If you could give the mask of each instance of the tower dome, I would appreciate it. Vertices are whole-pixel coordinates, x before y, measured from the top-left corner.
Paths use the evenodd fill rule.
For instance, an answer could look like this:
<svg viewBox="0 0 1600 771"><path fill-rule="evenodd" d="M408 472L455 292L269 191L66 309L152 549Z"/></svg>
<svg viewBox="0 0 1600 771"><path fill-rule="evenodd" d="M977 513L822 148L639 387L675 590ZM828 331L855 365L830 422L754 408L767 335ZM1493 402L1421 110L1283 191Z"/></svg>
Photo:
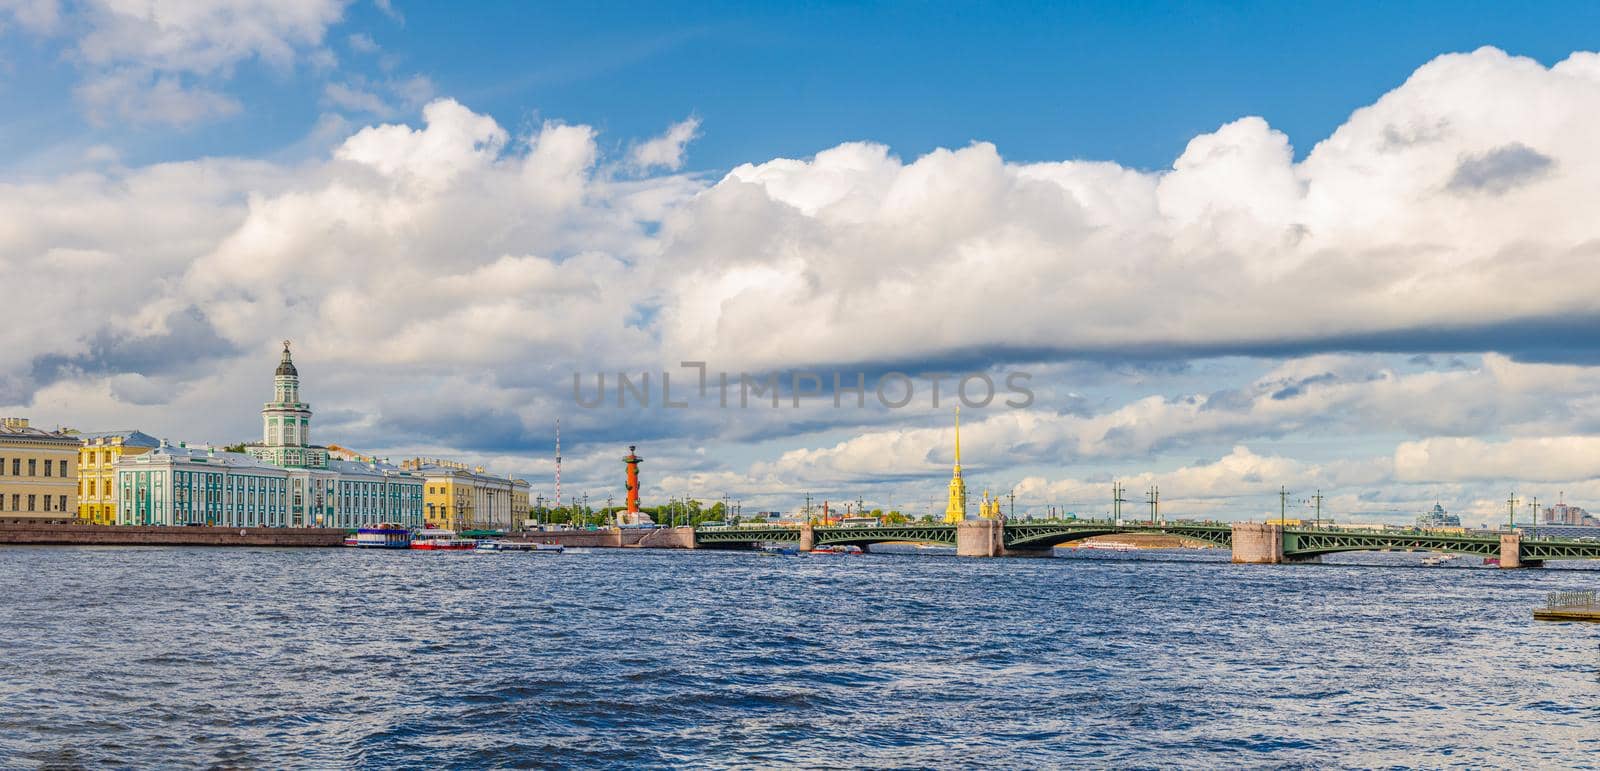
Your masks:
<svg viewBox="0 0 1600 771"><path fill-rule="evenodd" d="M290 353L290 341L285 339L281 361L275 373L276 376L292 376L297 377L298 373L292 361Z"/></svg>

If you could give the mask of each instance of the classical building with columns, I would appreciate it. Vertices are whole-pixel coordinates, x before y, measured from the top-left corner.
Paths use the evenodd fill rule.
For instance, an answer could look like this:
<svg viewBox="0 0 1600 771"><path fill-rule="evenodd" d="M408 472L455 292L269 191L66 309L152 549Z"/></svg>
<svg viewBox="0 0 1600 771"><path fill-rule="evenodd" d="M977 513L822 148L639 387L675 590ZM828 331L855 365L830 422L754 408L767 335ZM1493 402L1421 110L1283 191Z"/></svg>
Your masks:
<svg viewBox="0 0 1600 771"><path fill-rule="evenodd" d="M511 530L522 525L529 514L529 484L526 480L491 475L483 468L440 459L416 458L401 462L401 468L425 476L424 517L429 527L457 530Z"/></svg>
<svg viewBox="0 0 1600 771"><path fill-rule="evenodd" d="M330 460L328 448L310 444L311 407L300 399L298 375L287 340L274 376L274 396L263 408L263 441L246 446L243 454L210 448L173 447L167 441L148 453L119 460L115 467L119 500L117 519L120 524L178 525L194 523L233 526L353 528L382 521L422 527L424 475L375 460Z"/></svg>

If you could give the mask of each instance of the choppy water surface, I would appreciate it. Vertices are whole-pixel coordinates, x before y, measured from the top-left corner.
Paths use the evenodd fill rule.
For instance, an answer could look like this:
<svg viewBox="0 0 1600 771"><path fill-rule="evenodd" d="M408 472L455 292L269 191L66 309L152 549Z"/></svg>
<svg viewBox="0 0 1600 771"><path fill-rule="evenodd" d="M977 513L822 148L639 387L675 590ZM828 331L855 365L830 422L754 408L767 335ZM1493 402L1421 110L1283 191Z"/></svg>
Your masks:
<svg viewBox="0 0 1600 771"><path fill-rule="evenodd" d="M882 766L1058 765L1571 766L1600 764L1600 626L1531 623L1530 611L1551 589L1596 588L1600 574L1584 571L1507 571L1334 565L1275 567L1164 559L966 559L888 555L772 558L740 553L604 551L559 556L287 549L0 548L0 766L470 767L483 766Z"/></svg>

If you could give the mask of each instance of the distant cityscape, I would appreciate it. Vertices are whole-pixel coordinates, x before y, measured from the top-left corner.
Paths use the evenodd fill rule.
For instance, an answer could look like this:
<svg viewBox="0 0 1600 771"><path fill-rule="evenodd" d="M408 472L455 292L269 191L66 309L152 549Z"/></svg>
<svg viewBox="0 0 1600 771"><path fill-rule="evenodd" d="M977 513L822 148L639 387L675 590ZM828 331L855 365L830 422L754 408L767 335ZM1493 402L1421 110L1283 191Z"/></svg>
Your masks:
<svg viewBox="0 0 1600 771"><path fill-rule="evenodd" d="M441 458L416 458L394 463L334 445L311 444L311 405L301 400L299 376L287 340L273 378L273 398L262 407L262 441L228 446L173 444L136 430L100 432L48 431L32 427L25 417L0 419L0 520L45 521L72 519L94 525L216 525L229 527L352 528L376 522L462 530L508 530L522 525L529 512L529 482Z"/></svg>
<svg viewBox="0 0 1600 771"><path fill-rule="evenodd" d="M1563 503L1559 503L1554 506L1544 509L1540 518L1540 524L1551 525L1562 525L1600 527L1600 520L1581 508Z"/></svg>
<svg viewBox="0 0 1600 771"><path fill-rule="evenodd" d="M354 528L377 522L459 531L519 529L532 522L579 521L593 514L585 501L570 517L531 498L529 482L447 459L417 457L395 463L332 444L311 444L311 405L301 400L299 374L286 340L273 379L273 399L262 406L262 441L225 446L173 444L136 430L92 432L42 430L20 417L0 418L0 521L76 521L98 525L218 525L227 527ZM780 523L806 521L834 524L872 519L891 524L913 519L900 512L869 511L863 504L837 513L823 501L819 517L808 499L799 519L771 510L744 515L724 502L703 510L698 501L675 500L664 506L625 510L608 506L592 523L634 525L710 519ZM1563 500L1514 525L1539 537L1600 537L1600 518ZM967 493L960 469L959 414L956 421L955 459L944 523L967 519ZM1461 518L1437 503L1409 524L1384 526L1441 531L1465 531ZM980 517L1002 519L1000 500L984 494ZM1316 524L1337 529L1369 526L1326 519ZM1298 526L1313 524L1307 519L1268 519L1269 523Z"/></svg>

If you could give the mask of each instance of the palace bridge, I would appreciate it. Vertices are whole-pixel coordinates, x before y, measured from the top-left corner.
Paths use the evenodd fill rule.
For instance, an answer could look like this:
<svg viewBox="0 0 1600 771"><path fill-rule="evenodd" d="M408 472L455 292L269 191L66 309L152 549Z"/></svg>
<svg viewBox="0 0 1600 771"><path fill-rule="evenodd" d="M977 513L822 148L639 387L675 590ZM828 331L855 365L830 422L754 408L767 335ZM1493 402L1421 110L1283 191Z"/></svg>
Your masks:
<svg viewBox="0 0 1600 771"><path fill-rule="evenodd" d="M872 526L760 525L703 527L694 531L695 548L747 548L764 543L793 544L805 552L819 546L852 545L867 547L874 543L911 542L953 546L959 556L978 557L1016 556L1045 556L1057 545L1099 536L1140 533L1162 533L1231 549L1233 562L1271 564L1319 561L1324 554L1365 551L1422 551L1472 555L1497 559L1502 568L1535 567L1547 560L1600 559L1600 542L1525 537L1519 532L1489 532L1478 534L1450 534L1421 531L1370 531L1288 527L1273 524L1178 521L1116 523L1090 520L1044 523L982 519L953 524L913 524Z"/></svg>

